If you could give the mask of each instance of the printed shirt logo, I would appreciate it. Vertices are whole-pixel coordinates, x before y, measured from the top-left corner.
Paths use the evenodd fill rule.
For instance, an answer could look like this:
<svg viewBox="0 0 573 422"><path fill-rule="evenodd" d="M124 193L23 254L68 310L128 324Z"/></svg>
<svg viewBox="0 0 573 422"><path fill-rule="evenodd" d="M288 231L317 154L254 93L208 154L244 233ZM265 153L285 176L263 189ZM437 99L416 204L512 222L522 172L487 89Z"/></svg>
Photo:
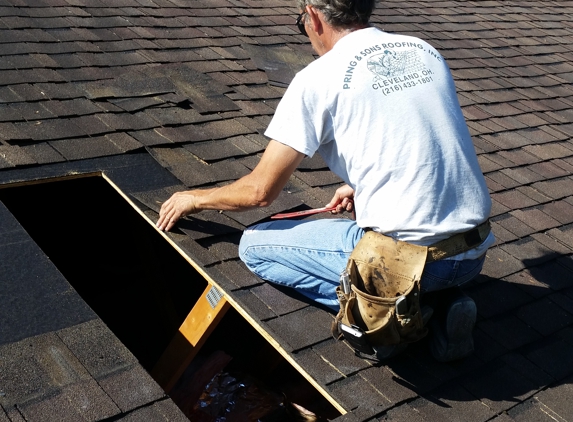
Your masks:
<svg viewBox="0 0 573 422"><path fill-rule="evenodd" d="M349 61L345 71L342 88L351 89L355 70L359 63L365 61L367 69L374 74L371 88L381 93L385 96L424 84L433 82L433 72L425 63L422 57L423 54L428 54L441 63L442 57L433 48L426 49L422 43L409 42L399 42L378 44L362 50Z"/></svg>
<svg viewBox="0 0 573 422"><path fill-rule="evenodd" d="M398 52L387 50L383 53L372 56L368 59L367 64L368 69L373 73L377 75L374 80L376 82L380 79L419 72L426 68L420 59L417 51L413 49L401 52Z"/></svg>

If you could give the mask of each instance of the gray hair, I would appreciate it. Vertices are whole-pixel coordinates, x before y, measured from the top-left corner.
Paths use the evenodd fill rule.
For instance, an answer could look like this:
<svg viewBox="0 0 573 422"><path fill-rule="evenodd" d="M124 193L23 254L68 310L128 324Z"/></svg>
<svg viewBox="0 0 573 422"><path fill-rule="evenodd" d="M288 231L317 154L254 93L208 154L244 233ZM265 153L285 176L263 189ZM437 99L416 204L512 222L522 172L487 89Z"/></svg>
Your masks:
<svg viewBox="0 0 573 422"><path fill-rule="evenodd" d="M303 11L306 5L310 5L322 12L327 23L335 27L345 28L357 25L366 25L373 11L376 0L297 0L297 6Z"/></svg>

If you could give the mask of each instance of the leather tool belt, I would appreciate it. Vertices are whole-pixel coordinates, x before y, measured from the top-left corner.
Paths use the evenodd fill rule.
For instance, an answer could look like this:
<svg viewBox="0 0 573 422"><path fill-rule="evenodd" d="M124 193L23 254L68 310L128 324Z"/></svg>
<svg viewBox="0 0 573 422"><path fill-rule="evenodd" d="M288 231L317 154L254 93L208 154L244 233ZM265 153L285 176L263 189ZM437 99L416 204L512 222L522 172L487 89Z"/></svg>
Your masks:
<svg viewBox="0 0 573 422"><path fill-rule="evenodd" d="M466 232L456 234L446 239L433 244L428 247L428 254L426 263L429 263L457 255L472 249L476 247L485 241L491 230L490 221L486 220L487 221Z"/></svg>
<svg viewBox="0 0 573 422"><path fill-rule="evenodd" d="M428 331L423 325L419 300L420 296L420 281L426 263L456 255L474 248L485 241L490 231L490 223L486 221L470 231L454 235L449 238L426 247L395 240L390 237L368 230L353 250L341 279L341 286L337 287L340 310L332 326L332 333L335 338L340 338L342 334L357 351L368 354L375 353L370 346L388 346L416 341L424 337ZM343 283L345 276L348 284Z"/></svg>

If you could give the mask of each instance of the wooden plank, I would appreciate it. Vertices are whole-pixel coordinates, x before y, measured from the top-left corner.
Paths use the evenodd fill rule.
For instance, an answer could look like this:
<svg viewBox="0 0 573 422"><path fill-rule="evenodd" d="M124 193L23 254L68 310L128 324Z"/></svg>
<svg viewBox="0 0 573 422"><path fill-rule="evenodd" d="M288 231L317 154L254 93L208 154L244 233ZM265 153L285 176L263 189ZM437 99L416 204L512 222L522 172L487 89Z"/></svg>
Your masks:
<svg viewBox="0 0 573 422"><path fill-rule="evenodd" d="M52 176L44 178L39 179L10 181L0 184L0 189L11 188L15 188L25 186L41 184L50 183L69 180L92 177L101 177L102 175L101 171L96 171L94 172L88 172L84 173L76 172L69 172L64 175L60 176ZM108 181L110 179L105 179Z"/></svg>
<svg viewBox="0 0 573 422"><path fill-rule="evenodd" d="M212 293L212 289L217 289L209 284L202 295L198 300L188 315L153 369L151 375L166 392L170 391L194 357L230 307L229 302L222 296L213 308L207 296Z"/></svg>
<svg viewBox="0 0 573 422"><path fill-rule="evenodd" d="M262 326L253 318L230 296L225 293L225 292L210 275L206 273L203 267L199 265L190 257L171 239L162 231L157 230L154 222L138 208L128 196L108 177L103 172L102 176L141 216L161 234L163 238L177 250L197 271L200 274L205 278L210 285L215 286L218 290L224 294L225 298L242 317L269 343L315 388L342 414L346 414L347 410L343 407L309 374L298 363L274 338L270 336Z"/></svg>

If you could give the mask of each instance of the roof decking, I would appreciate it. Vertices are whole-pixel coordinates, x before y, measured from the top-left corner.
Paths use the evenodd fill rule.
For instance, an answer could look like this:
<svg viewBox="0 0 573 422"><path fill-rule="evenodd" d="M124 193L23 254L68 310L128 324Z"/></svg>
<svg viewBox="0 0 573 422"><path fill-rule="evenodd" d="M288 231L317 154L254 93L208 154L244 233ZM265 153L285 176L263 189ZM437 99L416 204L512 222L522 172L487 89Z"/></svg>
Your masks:
<svg viewBox="0 0 573 422"><path fill-rule="evenodd" d="M318 157L304 160L278 200L268 208L241 213L207 212L187 218L170 237L306 372L349 412L339 420L433 421L438 420L489 421L572 419L573 323L573 1L382 1L371 20L383 30L419 36L438 48L452 69L458 94L493 201L492 224L498 242L489 252L482 275L466 289L478 305L475 354L462 362L444 365L431 359L424 342L411 346L406 353L379 367L355 357L346 345L329 337L330 314L257 279L239 262L236 248L242 229L275 213L299 207L320 207L328 202L339 181ZM314 58L309 44L293 24L297 11L288 0L0 0L0 184L102 170L150 218L155 220L158 204L179 188L215 186L231 182L250 171L268 142L262 134L294 73ZM76 294L7 210L0 204L0 405L0 421L79 419L100 420L113 417L178 420L172 404ZM51 380L38 362L53 362L53 350L75 365L64 382ZM49 322L27 321L29 292L43 298ZM122 358L103 369L89 361L91 347ZM119 386L129 378L142 388L129 397ZM18 273L9 268L25 262L30 271ZM82 397L93 397L88 410L80 407ZM110 382L109 373L116 373L124 381Z"/></svg>

